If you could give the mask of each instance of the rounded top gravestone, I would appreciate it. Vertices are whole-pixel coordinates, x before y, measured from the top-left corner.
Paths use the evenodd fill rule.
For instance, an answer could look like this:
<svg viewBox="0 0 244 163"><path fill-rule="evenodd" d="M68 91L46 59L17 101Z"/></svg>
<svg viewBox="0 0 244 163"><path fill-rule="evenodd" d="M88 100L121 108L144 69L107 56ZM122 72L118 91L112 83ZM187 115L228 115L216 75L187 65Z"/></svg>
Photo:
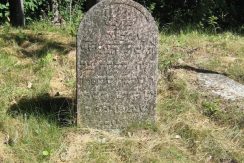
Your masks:
<svg viewBox="0 0 244 163"><path fill-rule="evenodd" d="M134 123L142 123L148 121L154 123L156 94L158 57L158 28L151 14L141 5L131 0L103 0L89 10L83 19L79 27L77 39L77 121L79 125L94 128L109 130L125 128Z"/></svg>

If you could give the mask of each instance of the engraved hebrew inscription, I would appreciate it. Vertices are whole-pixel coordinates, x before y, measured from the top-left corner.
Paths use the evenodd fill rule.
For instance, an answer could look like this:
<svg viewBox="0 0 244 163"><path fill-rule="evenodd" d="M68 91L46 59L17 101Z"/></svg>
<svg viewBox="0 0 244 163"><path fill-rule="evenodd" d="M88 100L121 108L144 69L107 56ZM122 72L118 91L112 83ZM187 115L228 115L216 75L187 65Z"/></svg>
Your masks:
<svg viewBox="0 0 244 163"><path fill-rule="evenodd" d="M148 11L141 5L131 0L103 0L87 12L80 25L77 38L77 105L78 123L85 126L102 129L122 129L133 123L138 123L146 121L154 121L155 109L157 77L158 41L158 30L154 20Z"/></svg>

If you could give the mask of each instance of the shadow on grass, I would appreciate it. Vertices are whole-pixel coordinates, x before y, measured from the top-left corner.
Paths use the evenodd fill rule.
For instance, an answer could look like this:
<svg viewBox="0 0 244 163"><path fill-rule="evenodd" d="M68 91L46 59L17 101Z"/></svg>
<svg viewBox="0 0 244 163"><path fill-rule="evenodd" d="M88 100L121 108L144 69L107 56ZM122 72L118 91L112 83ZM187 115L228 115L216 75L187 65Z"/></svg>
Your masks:
<svg viewBox="0 0 244 163"><path fill-rule="evenodd" d="M6 41L13 41L17 43L20 48L20 51L24 56L29 57L39 57L37 58L43 57L49 53L51 51L56 51L58 54L63 55L67 54L71 51L75 49L76 46L75 43L71 42L67 43L67 44L60 42L60 40L49 39L45 37L45 34L39 33L41 34L23 33L25 32L13 33L9 32L11 33L0 34L0 38L2 38Z"/></svg>
<svg viewBox="0 0 244 163"><path fill-rule="evenodd" d="M76 121L75 122L76 117L75 115L76 109L75 100L70 98L62 97L51 97L47 95L43 95L35 98L29 99L25 98L21 99L18 103L11 106L8 111L7 114L13 117L21 116L29 118L30 116L34 116L38 118L43 118L47 119L50 123L54 123L60 126L67 126L74 125Z"/></svg>

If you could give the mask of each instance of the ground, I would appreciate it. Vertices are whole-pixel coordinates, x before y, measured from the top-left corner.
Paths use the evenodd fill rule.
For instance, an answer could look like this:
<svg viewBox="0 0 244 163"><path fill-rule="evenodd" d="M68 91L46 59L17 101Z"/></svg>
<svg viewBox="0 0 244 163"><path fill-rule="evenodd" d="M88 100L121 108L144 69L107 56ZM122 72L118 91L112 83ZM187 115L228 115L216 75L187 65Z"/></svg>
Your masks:
<svg viewBox="0 0 244 163"><path fill-rule="evenodd" d="M241 88L244 83L244 37L240 35L229 32L218 34L211 34L195 30L183 31L179 33L160 32L159 76L157 106L157 119L156 124L144 124L129 127L120 133L112 133L72 126L74 119L72 115L75 98L75 37L65 29L51 26L46 23L39 22L31 25L24 29L14 29L8 26L0 26L0 142L0 162L188 162L244 162L244 118L243 99L227 99L215 94L201 82L201 74L205 76L222 75L226 80L233 79Z"/></svg>

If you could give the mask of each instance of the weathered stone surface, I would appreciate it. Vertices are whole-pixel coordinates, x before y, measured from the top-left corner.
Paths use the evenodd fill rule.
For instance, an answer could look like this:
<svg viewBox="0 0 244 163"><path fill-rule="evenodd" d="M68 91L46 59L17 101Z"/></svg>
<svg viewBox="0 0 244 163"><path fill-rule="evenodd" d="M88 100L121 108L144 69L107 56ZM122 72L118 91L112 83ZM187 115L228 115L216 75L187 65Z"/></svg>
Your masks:
<svg viewBox="0 0 244 163"><path fill-rule="evenodd" d="M137 123L147 121L154 121L156 96L158 48L158 30L154 20L148 11L141 5L131 0L103 0L90 9L83 19L78 30L77 43L77 96L78 124L94 128L105 129L122 129L133 123Z"/></svg>
<svg viewBox="0 0 244 163"><path fill-rule="evenodd" d="M209 91L213 94L223 98L223 99L230 100L234 100L232 101L239 100L244 100L244 85L241 84L225 76L220 74L204 73L199 73L198 75L198 79L199 83L205 90Z"/></svg>

